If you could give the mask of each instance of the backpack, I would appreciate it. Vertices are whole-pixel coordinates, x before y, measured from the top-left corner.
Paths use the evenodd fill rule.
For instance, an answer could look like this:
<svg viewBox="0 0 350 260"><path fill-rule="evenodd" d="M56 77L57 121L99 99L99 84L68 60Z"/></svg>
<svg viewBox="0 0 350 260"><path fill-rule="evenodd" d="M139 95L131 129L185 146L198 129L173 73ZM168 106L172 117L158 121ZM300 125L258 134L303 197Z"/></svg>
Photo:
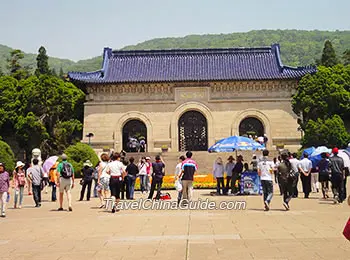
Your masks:
<svg viewBox="0 0 350 260"><path fill-rule="evenodd" d="M62 166L61 175L63 178L68 179L72 177L73 175L73 170L71 165L67 162L63 162L62 164L63 164Z"/></svg>

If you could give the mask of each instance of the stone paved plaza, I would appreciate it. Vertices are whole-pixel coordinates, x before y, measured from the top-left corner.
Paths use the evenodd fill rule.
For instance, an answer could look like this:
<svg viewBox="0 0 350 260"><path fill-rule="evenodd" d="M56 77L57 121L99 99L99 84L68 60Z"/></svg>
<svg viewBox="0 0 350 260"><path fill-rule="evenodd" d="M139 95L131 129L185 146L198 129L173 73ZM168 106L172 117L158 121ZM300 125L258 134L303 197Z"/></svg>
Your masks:
<svg viewBox="0 0 350 260"><path fill-rule="evenodd" d="M328 259L350 259L350 242L346 241L342 235L343 228L350 215L350 208L347 204L335 205L331 202L319 200L320 194L313 193L310 199L295 199L291 201L291 211L287 212L283 210L281 197L276 193L272 202L272 209L268 212L262 211L262 199L258 196L226 197L210 196L210 190L195 190L194 195L195 199L209 199L214 201L233 200L245 200L248 208L240 211L216 210L126 210L113 214L98 208L99 202L94 198L90 201L77 202L80 185L74 188L73 212L57 212L58 203L48 201L49 194L43 194L44 201L41 208L34 208L32 198L25 195L25 207L20 209L13 210L12 199L7 212L7 218L0 220L0 260L15 259L58 259L62 260L71 259L185 259ZM171 191L172 197L176 198L175 191ZM141 198L141 194L137 192L136 197Z"/></svg>

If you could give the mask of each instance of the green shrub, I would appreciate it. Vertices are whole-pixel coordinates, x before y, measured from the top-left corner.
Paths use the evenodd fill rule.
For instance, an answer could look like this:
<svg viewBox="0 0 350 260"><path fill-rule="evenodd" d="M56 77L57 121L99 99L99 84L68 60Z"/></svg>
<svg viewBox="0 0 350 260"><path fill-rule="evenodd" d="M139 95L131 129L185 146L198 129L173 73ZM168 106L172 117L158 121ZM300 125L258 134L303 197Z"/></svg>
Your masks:
<svg viewBox="0 0 350 260"><path fill-rule="evenodd" d="M8 144L3 141L0 140L0 162L5 164L6 170L11 174L14 169L15 165L15 159L14 154L12 150Z"/></svg>
<svg viewBox="0 0 350 260"><path fill-rule="evenodd" d="M99 160L97 155L95 152L89 145L81 143L77 143L77 144L69 146L64 152L68 157L68 162L69 162L73 165L76 177L81 177L81 171L83 167L83 163L87 160L90 160L93 165L93 167L97 164Z"/></svg>

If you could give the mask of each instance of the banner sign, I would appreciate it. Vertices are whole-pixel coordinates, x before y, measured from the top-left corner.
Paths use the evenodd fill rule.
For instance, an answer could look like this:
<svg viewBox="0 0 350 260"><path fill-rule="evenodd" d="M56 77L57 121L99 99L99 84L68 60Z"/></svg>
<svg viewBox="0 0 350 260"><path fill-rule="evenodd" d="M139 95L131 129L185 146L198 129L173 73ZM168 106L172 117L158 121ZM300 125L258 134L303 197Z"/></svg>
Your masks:
<svg viewBox="0 0 350 260"><path fill-rule="evenodd" d="M240 192L241 194L256 195L261 195L262 193L262 189L260 179L257 173L258 172L243 172L241 175L241 187Z"/></svg>

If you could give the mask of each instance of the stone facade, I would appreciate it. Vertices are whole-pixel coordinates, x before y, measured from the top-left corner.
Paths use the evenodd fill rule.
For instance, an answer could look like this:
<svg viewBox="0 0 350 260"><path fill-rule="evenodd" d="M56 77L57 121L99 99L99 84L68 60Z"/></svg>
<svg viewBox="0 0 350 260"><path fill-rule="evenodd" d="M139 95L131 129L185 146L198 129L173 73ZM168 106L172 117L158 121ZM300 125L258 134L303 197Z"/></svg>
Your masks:
<svg viewBox="0 0 350 260"><path fill-rule="evenodd" d="M178 125L180 117L187 111L197 111L204 115L207 121L207 135L209 147L222 138L239 134L239 125L243 119L250 117L256 118L260 120L269 139L268 148L275 149L277 144L284 144L286 148L293 151L299 149L300 139L300 132L298 132L297 116L293 113L291 105L291 97L297 86L297 80L266 80L262 81L240 81L200 82L124 84L87 84L87 100L85 104L84 123L84 136L89 133L95 134L90 143L96 150L107 149L113 149L119 152L123 147L123 128L127 122L134 119L142 121L147 126L147 152L160 152L163 145L169 146L169 151L179 152L179 129ZM82 141L87 142L87 137Z"/></svg>

